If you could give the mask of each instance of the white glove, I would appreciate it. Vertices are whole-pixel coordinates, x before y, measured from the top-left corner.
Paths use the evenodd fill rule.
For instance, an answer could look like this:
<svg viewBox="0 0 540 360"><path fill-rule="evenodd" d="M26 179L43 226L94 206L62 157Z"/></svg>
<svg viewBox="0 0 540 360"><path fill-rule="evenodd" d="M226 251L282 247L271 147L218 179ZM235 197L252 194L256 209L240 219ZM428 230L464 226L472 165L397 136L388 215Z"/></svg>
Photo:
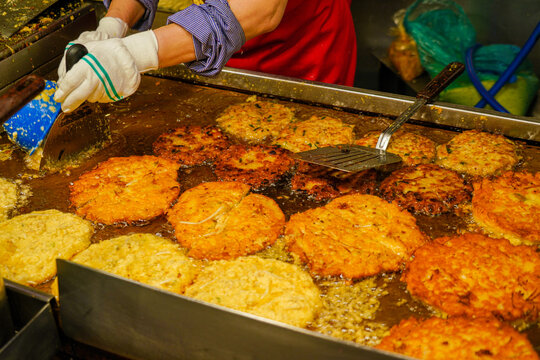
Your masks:
<svg viewBox="0 0 540 360"><path fill-rule="evenodd" d="M140 73L158 68L158 43L153 31L149 30L120 39L110 39L98 41L92 41L85 44L89 53L80 60L58 81L54 99L62 104L62 111L67 112L73 111L86 100L90 102L110 102L117 101L134 93L140 84Z"/></svg>
<svg viewBox="0 0 540 360"><path fill-rule="evenodd" d="M78 38L68 43L66 47L58 69L58 79L62 78L66 74L65 57L65 53L70 46L76 43L80 44L84 44L88 42L108 39L113 38L123 38L127 32L129 26L123 20L113 17L103 17L99 22L98 26L95 31L87 31L80 34Z"/></svg>

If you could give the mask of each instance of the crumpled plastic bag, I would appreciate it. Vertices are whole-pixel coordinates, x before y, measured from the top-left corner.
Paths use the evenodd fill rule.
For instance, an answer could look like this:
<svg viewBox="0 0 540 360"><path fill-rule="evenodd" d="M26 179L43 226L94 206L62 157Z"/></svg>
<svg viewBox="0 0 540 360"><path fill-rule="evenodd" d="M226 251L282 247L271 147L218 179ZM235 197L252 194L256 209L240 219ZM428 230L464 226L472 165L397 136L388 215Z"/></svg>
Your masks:
<svg viewBox="0 0 540 360"><path fill-rule="evenodd" d="M388 49L388 55L389 59L401 77L406 81L410 81L421 75L424 71L418 53L416 43L412 37L407 33L403 24L403 20L405 15L405 9L402 9L395 13L393 19L396 27L391 29L395 38L392 42Z"/></svg>
<svg viewBox="0 0 540 360"><path fill-rule="evenodd" d="M475 30L461 6L450 0L417 0L406 9L404 24L406 31L416 42L422 65L432 78L439 73L448 63L455 61L465 63L466 50L477 43ZM533 71L530 63L525 61L510 80L498 93L495 97L509 112L518 115L525 115L537 92L540 81ZM520 49L518 46L507 44L493 44L478 48L473 57L476 73L486 89L490 88L513 60ZM439 100L472 106L481 100L481 96L476 90L465 73L440 94Z"/></svg>

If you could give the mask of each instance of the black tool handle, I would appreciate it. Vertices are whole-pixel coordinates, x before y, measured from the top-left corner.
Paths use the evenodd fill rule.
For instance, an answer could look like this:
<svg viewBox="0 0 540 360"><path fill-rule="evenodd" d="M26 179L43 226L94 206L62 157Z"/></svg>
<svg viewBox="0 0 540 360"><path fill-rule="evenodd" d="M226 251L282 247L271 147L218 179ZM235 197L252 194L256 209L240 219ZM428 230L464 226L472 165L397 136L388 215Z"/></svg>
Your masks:
<svg viewBox="0 0 540 360"><path fill-rule="evenodd" d="M445 67L441 72L428 83L424 89L417 93L417 98L422 98L427 100L428 102L432 100L444 89L452 82L458 77L462 74L465 69L465 65L461 63L457 62L452 62Z"/></svg>
<svg viewBox="0 0 540 360"><path fill-rule="evenodd" d="M0 126L14 114L35 97L45 88L45 80L37 75L26 75L9 88L0 98Z"/></svg>
<svg viewBox="0 0 540 360"><path fill-rule="evenodd" d="M65 55L66 59L65 64L66 62L66 72L70 70L77 62L87 54L88 54L88 50L87 49L84 45L76 43L69 47Z"/></svg>

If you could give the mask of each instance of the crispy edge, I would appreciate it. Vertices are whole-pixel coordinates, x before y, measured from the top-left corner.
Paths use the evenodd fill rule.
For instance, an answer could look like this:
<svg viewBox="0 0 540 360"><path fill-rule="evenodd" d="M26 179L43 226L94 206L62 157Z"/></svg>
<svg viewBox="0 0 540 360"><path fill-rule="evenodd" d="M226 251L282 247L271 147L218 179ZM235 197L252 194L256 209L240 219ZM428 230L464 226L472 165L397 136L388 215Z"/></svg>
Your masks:
<svg viewBox="0 0 540 360"><path fill-rule="evenodd" d="M265 187L274 184L292 168L294 161L288 156L287 151L276 146L254 145L256 146L232 145L219 156L214 165L214 171L220 180L229 181L239 181L247 184L257 189ZM241 160L246 153L255 152L256 161L260 162L261 166L255 169L243 169L238 167L235 163ZM274 161L267 160L268 157L273 158Z"/></svg>
<svg viewBox="0 0 540 360"><path fill-rule="evenodd" d="M465 182L455 171L432 164L423 164L413 167L406 167L395 171L382 182L380 186L381 195L386 199L390 201L394 201L403 208L414 213L430 215L437 215L448 212L452 212L456 206L471 199L472 187ZM433 185L428 188L418 189L418 191L404 191L411 182L416 182L412 179L407 179L407 175L416 172L420 172L425 174L416 178L426 178L438 173L444 175L445 186L453 185L453 189L449 190L436 188Z"/></svg>
<svg viewBox="0 0 540 360"><path fill-rule="evenodd" d="M296 171L291 180L291 189L296 192L304 193L312 197L318 201L329 200L344 195L356 193L365 194L373 194L376 189L376 173L373 169L354 173L345 173L305 162L297 161Z"/></svg>
<svg viewBox="0 0 540 360"><path fill-rule="evenodd" d="M198 165L216 159L222 151L229 147L229 141L227 137L218 127L212 126L200 126L188 125L169 130L159 136L153 144L153 153L157 156L173 160L183 165L188 166ZM182 138L190 145L187 146L178 146L174 144L175 137ZM195 134L200 134L200 138Z"/></svg>
<svg viewBox="0 0 540 360"><path fill-rule="evenodd" d="M77 214L95 222L112 225L121 223L136 224L150 220L165 213L180 192L180 184L176 181L178 166L174 161L154 156L144 155L145 156L114 157L100 163L91 170L83 174L70 185L70 194L69 199ZM102 192L104 184L111 183L117 183L119 189L125 187L124 182L118 177L135 162L149 162L157 163L165 171L161 173L166 175L163 179L164 185L156 196L158 205L147 197L143 190L135 192L141 194L141 198L137 202L145 205L142 211L138 209L130 214L126 201L119 201L115 190L113 195ZM110 173L109 168L115 170ZM153 183L157 183L154 178ZM135 200L130 196L130 200Z"/></svg>
<svg viewBox="0 0 540 360"><path fill-rule="evenodd" d="M355 279L377 274L383 271L398 271L417 248L424 244L427 238L419 229L413 216L399 207L373 195L354 194L340 197L322 207L308 210L302 213L293 214L286 225L285 234L289 250L310 268L312 275L321 276L339 276L350 279ZM389 235L394 234L398 238L386 239L388 243L379 245L375 251L368 252L370 244L374 246L378 244L381 232ZM328 229L328 234L318 228L321 223L326 224L322 227ZM383 212L380 217L375 216L378 221L374 222L372 218L377 212ZM400 231L390 231L393 226ZM367 219L362 219L362 214L366 214ZM361 245L355 241L366 242ZM339 233L340 228L345 232Z"/></svg>
<svg viewBox="0 0 540 360"><path fill-rule="evenodd" d="M204 183L187 191L180 196L179 200L168 213L168 219L175 229L176 239L185 247L189 249L188 254L194 258L212 260L230 259L240 256L252 254L274 243L281 234L285 223L285 216L276 202L272 199L260 194L248 194L250 189L249 185L237 182L215 182ZM222 201L228 201L229 205L222 205ZM250 219L254 220L255 224L250 226ZM230 199L219 200L223 196ZM215 189L223 195L216 194ZM235 191L239 194L230 195Z"/></svg>
<svg viewBox="0 0 540 360"><path fill-rule="evenodd" d="M500 174L500 173L511 169L522 159L518 152L518 148L516 144L502 135L493 134L476 130L468 130L457 135L448 142L437 146L435 163L447 168L476 177L481 177Z"/></svg>
<svg viewBox="0 0 540 360"><path fill-rule="evenodd" d="M399 130L393 135L388 147L387 151L399 155L402 159L404 164L408 166L412 166L420 164L426 164L434 161L436 154L436 143L432 140L424 136L402 130ZM375 148L379 137L381 133L378 131L370 131L361 138L354 141L355 145L365 146Z"/></svg>
<svg viewBox="0 0 540 360"><path fill-rule="evenodd" d="M484 229L498 237L504 237L516 245L522 244L533 245L540 243L540 211L537 206L526 207L525 202L525 196L520 193L528 188L536 188L536 193L540 192L540 173L516 172L509 171L494 179L483 179L473 184L474 190L472 201L472 212L474 220ZM497 192L502 190L505 194L515 196L517 201L509 203L509 198L501 198ZM502 207L505 211L494 211Z"/></svg>
<svg viewBox="0 0 540 360"><path fill-rule="evenodd" d="M433 317L423 320L412 318L402 320L399 324L392 327L388 336L384 337L376 348L406 355L421 359L443 360L451 358L468 359L507 359L518 358L524 360L539 360L538 355L525 335L519 333L510 326L492 318L476 319L470 319L461 317L445 319Z"/></svg>
<svg viewBox="0 0 540 360"><path fill-rule="evenodd" d="M493 316L510 321L520 319L535 321L539 318L540 302L540 255L530 246L513 246L508 240L490 238L484 235L472 233L467 233L456 237L442 237L417 249L414 254L414 259L409 263L402 275L402 281L406 282L408 291L426 303L452 316L486 317ZM498 289L497 293L506 292L505 297L487 298L486 291L479 291L487 287L492 294L493 287ZM520 266L533 269L530 273L518 271ZM521 259L518 264L512 265L507 262L511 259ZM471 275L478 275L478 279L471 283L472 279ZM510 285L516 286L510 290Z"/></svg>

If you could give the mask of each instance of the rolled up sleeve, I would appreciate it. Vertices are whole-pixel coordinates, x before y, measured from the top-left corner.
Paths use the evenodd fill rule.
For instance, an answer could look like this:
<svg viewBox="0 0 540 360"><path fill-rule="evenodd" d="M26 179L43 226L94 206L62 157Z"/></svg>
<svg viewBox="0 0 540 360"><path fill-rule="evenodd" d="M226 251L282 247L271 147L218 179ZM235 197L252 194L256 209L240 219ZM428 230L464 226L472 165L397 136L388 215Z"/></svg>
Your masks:
<svg viewBox="0 0 540 360"><path fill-rule="evenodd" d="M231 10L226 0L207 0L203 5L192 5L185 9L172 15L168 19L168 23L174 23L180 25L193 36L193 40L196 56L196 60L187 64L192 71L205 76L212 76L218 74L234 53L240 49L245 42L245 35L241 26ZM150 0L144 0L150 2Z"/></svg>

